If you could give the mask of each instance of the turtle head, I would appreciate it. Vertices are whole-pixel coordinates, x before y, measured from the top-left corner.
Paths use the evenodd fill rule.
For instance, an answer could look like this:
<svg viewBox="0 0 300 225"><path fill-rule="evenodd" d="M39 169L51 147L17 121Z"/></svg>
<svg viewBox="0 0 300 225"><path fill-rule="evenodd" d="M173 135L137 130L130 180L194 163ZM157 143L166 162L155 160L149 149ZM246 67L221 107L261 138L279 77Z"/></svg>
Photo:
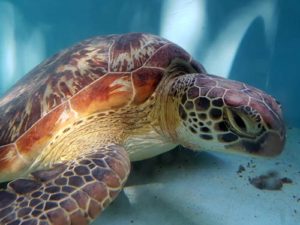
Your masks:
<svg viewBox="0 0 300 225"><path fill-rule="evenodd" d="M170 96L176 107L178 122L175 128L176 132L176 139L184 146L196 150L214 150L226 152L232 152L262 156L273 156L277 155L282 151L285 140L285 127L283 122L281 108L279 103L274 98L260 90L240 82L228 80L216 76L204 74L189 74L184 76L180 76L175 79L171 87Z"/></svg>

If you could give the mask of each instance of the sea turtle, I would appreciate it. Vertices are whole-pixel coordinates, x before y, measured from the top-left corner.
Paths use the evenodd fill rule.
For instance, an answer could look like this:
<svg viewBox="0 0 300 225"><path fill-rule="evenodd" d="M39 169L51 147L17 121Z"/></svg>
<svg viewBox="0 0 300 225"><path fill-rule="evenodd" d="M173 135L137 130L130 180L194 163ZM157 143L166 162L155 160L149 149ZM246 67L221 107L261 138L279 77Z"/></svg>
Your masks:
<svg viewBox="0 0 300 225"><path fill-rule="evenodd" d="M272 156L281 153L285 139L285 130L280 106L275 99L262 91L243 83L207 74L202 65L193 60L189 54L180 47L167 40L154 35L141 33L131 33L122 35L100 36L86 40L57 54L40 64L12 87L0 101L0 181L11 181L5 190L0 190L0 223L13 225L22 224L39 225L52 224L58 225L77 224L88 224L109 205L121 190L130 172L130 162L145 159L167 151L179 145L195 150L212 150L264 156Z"/></svg>

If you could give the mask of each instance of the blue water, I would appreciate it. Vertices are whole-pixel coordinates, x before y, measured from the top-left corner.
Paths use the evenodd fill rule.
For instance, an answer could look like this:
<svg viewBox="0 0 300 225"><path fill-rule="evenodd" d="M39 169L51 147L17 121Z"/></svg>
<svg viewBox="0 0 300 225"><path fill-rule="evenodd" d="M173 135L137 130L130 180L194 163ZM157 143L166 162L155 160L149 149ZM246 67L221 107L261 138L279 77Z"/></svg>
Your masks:
<svg viewBox="0 0 300 225"><path fill-rule="evenodd" d="M293 179L294 183L280 192L260 192L246 185L247 179L236 180L235 172L240 164L246 164L250 159L212 155L187 155L192 164L187 165L184 160L172 162L168 165L154 163L153 173L136 171L137 180L133 186L128 186L113 206L104 213L103 220L106 224L208 224L271 224L275 225L283 224L292 225L300 223L300 192L299 184L300 158L299 153L300 130L300 77L299 73L300 45L300 0L251 0L247 1L235 0L128 0L92 0L86 1L66 0L62 1L48 0L31 1L25 0L0 1L0 96L22 76L40 62L58 51L88 37L105 34L133 32L148 32L163 36L183 47L205 66L210 73L245 82L262 89L273 95L281 102L288 129L288 142L284 153L280 158L269 161L255 161L258 168L253 174L259 174L269 167L276 168L275 162L280 162L282 172Z"/></svg>

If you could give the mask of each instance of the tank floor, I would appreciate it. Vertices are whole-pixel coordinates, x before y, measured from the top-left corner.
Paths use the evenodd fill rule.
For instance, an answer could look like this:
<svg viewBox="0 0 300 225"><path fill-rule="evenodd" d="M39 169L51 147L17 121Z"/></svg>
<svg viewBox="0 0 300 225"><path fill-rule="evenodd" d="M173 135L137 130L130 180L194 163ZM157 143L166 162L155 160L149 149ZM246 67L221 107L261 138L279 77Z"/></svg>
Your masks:
<svg viewBox="0 0 300 225"><path fill-rule="evenodd" d="M299 224L300 218L300 129L289 129L287 141L284 152L278 158L268 159L253 158L217 153L193 152L182 149L177 149L158 157L140 162L134 164L131 176L124 190L112 204L93 225L99 224L112 225L151 225L155 224L172 225L260 225L294 225ZM270 171L276 171L282 178L286 177L292 180L292 184L283 184L282 190L261 190L250 184L249 179L268 173Z"/></svg>

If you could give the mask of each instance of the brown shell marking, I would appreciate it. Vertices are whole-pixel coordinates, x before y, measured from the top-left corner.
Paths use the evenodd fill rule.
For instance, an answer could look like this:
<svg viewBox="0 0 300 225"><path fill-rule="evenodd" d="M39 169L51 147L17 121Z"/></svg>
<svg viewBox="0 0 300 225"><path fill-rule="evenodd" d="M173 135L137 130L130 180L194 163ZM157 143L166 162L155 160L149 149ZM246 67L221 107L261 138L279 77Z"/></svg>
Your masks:
<svg viewBox="0 0 300 225"><path fill-rule="evenodd" d="M61 120L63 115L67 110L68 105L65 103L56 108L50 113L46 115L34 125L34 127L26 132L16 141L16 144L18 149L21 154L25 154L32 150L36 150L41 149L44 147L45 141L49 140L58 129L62 126L63 122L58 120ZM66 116L69 118L70 116L71 115Z"/></svg>
<svg viewBox="0 0 300 225"><path fill-rule="evenodd" d="M191 56L181 48L174 44L170 44L163 46L158 52L151 57L151 61L150 59L146 64L146 66L154 67L165 68L169 65L174 58L178 58L182 59L186 61L190 61L191 60ZM201 69L199 68L197 69L201 70L203 68L201 66Z"/></svg>
<svg viewBox="0 0 300 225"><path fill-rule="evenodd" d="M33 158L57 131L75 119L75 116L85 115L97 111L111 109L133 103L140 104L147 100L156 88L163 76L164 70L174 58L181 58L193 64L198 72L204 72L201 66L197 65L183 49L157 36L139 33L105 36L96 37L82 42L56 55L39 65L12 87L9 91L0 101L0 145L1 159L5 159L5 145L16 142L17 146L16 151L21 153L25 157Z"/></svg>
<svg viewBox="0 0 300 225"><path fill-rule="evenodd" d="M106 76L90 85L89 88L84 89L76 95L70 100L71 106L75 111L81 114L89 114L94 112L107 110L109 109L121 107L127 104L132 95L132 89L131 82L130 73L125 73L121 74L117 73L111 73L107 76Z"/></svg>
<svg viewBox="0 0 300 225"><path fill-rule="evenodd" d="M121 36L115 40L115 43L111 46L110 53L110 59L109 67L111 72L126 72L124 71L130 72L138 68L142 67L149 58L159 49L168 42L166 40L150 35L146 36L142 34L130 34L126 36Z"/></svg>
<svg viewBox="0 0 300 225"><path fill-rule="evenodd" d="M139 104L145 101L153 92L162 78L163 74L163 70L161 69L155 68L157 69L151 68L141 68L133 73L132 76L133 84L135 88L135 96L133 101L135 104Z"/></svg>

